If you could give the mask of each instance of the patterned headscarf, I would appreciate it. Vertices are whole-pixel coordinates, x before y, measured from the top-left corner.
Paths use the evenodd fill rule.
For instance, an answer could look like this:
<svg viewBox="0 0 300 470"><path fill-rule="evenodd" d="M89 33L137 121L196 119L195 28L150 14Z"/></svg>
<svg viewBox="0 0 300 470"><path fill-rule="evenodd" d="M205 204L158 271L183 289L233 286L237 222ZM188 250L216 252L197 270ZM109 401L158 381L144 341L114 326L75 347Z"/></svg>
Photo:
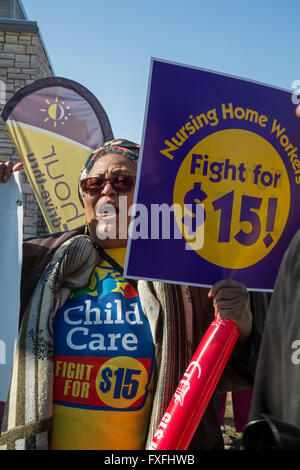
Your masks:
<svg viewBox="0 0 300 470"><path fill-rule="evenodd" d="M81 181L86 178L87 178L90 171L96 161L103 156L108 154L113 153L119 154L129 159L137 165L138 159L139 157L140 145L136 143L123 139L117 139L104 143L104 145L96 150L89 156L80 173L78 189L79 197L82 206L84 206L84 195L81 186Z"/></svg>

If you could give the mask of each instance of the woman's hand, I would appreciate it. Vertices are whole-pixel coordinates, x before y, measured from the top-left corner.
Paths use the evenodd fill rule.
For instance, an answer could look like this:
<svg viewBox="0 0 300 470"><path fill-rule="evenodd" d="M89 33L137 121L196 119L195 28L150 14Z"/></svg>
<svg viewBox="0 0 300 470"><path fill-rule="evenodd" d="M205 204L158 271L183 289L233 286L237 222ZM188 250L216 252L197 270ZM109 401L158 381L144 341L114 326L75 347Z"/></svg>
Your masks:
<svg viewBox="0 0 300 470"><path fill-rule="evenodd" d="M214 298L213 302L216 316L222 318L232 320L237 326L239 333L239 338L240 342L243 342L250 336L252 328L252 314L250 308L250 296L245 285L230 279L226 279L218 282L211 288L208 296Z"/></svg>
<svg viewBox="0 0 300 470"><path fill-rule="evenodd" d="M5 162L0 162L0 182L4 183L8 181L10 177L12 172L17 171L21 168L23 167L23 163L19 163L15 165L14 164L12 161L7 161Z"/></svg>

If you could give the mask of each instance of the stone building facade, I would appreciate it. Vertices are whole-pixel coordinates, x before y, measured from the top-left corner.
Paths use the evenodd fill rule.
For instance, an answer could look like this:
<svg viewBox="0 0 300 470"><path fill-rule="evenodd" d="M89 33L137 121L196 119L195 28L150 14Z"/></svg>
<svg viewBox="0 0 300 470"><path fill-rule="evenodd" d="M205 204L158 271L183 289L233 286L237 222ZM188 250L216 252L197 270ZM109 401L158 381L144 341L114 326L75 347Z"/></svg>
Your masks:
<svg viewBox="0 0 300 470"><path fill-rule="evenodd" d="M39 78L48 77L54 75L53 69L50 62L41 36L36 22L29 21L26 19L5 19L0 17L0 77L2 88L1 87L0 114L4 105L17 90L27 84ZM23 198L23 211L24 215L23 230L24 239L45 234L49 232L30 185L25 174L24 170L21 170L21 183ZM12 160L16 163L20 161L18 154L12 142L4 121L0 117L0 161ZM0 8L2 0L0 0Z"/></svg>

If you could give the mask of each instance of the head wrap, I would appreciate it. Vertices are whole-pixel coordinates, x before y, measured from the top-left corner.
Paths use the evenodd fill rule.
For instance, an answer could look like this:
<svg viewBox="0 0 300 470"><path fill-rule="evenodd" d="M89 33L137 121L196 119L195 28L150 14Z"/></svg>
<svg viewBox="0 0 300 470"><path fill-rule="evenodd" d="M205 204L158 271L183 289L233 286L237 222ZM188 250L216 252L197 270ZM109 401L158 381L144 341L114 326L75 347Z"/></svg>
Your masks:
<svg viewBox="0 0 300 470"><path fill-rule="evenodd" d="M89 156L82 169L80 173L78 189L79 197L82 206L84 206L84 195L81 186L81 181L86 178L87 178L90 171L96 161L103 156L109 154L116 153L130 159L133 163L137 164L139 156L140 146L139 144L129 141L125 139L116 139L111 141L104 143L104 145L97 149Z"/></svg>

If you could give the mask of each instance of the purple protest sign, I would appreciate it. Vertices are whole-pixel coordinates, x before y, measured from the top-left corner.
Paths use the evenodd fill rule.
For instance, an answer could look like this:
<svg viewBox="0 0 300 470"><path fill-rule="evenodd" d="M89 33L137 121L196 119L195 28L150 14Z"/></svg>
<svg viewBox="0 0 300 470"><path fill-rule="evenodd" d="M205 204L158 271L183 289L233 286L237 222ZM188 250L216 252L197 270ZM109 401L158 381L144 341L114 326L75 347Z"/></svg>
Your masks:
<svg viewBox="0 0 300 470"><path fill-rule="evenodd" d="M300 123L295 114L295 106L288 91L247 80L188 66L152 59L140 162L135 198L137 212L131 223L131 235L127 252L125 275L132 278L164 281L182 284L210 286L221 279L230 277L244 283L251 290L272 290L282 257L293 236L300 226L298 204L300 192Z"/></svg>

